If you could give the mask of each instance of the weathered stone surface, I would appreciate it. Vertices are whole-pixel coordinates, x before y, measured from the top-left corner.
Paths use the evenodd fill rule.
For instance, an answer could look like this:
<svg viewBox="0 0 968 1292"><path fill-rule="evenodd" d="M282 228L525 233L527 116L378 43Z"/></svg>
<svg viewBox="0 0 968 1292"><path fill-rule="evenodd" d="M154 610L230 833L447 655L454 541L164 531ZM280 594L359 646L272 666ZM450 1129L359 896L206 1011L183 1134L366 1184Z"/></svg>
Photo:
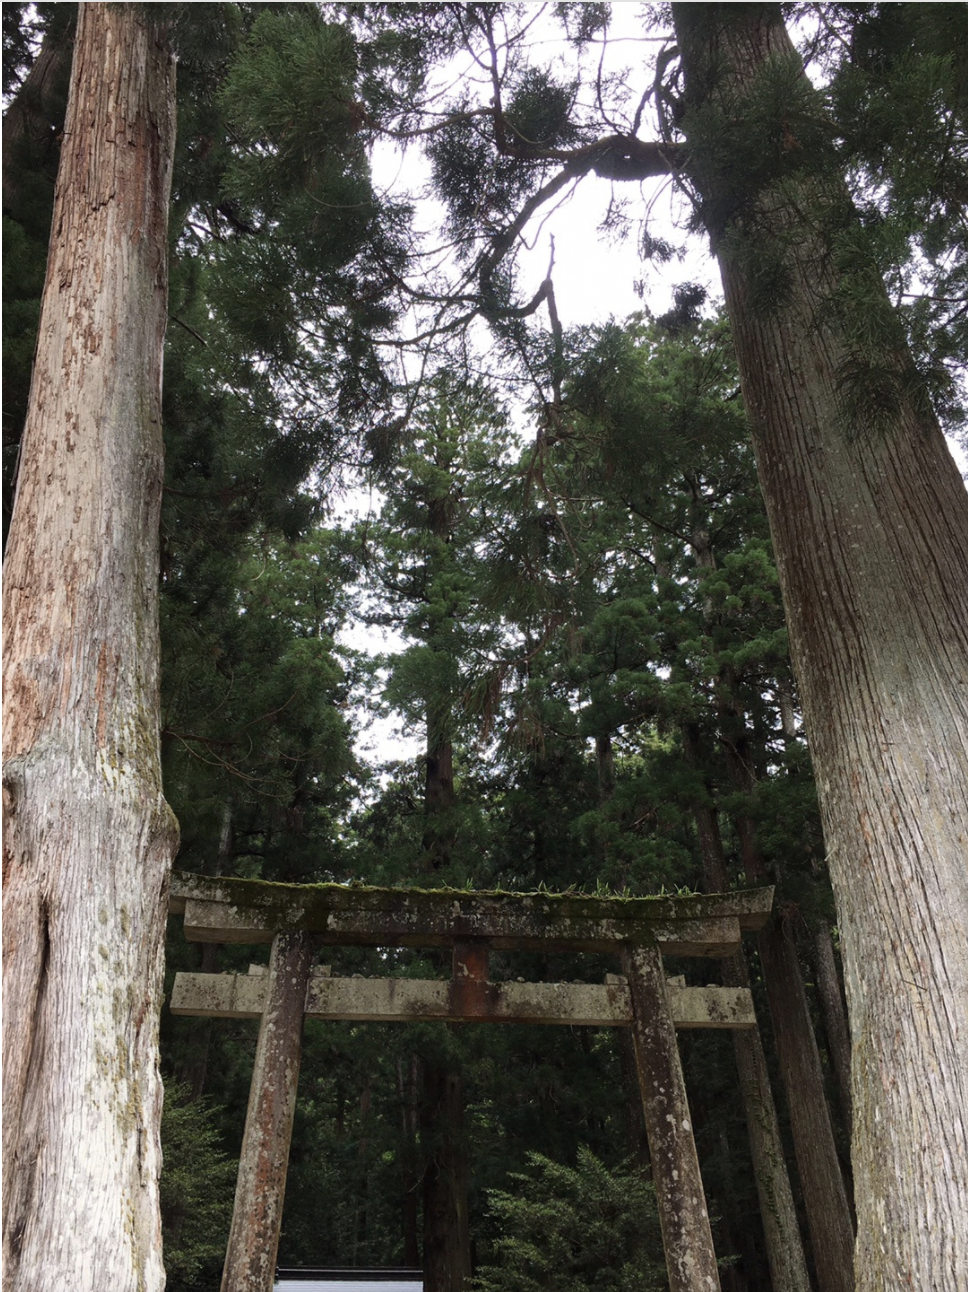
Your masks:
<svg viewBox="0 0 968 1292"><path fill-rule="evenodd" d="M437 1019L453 1022L483 1021L604 1027L630 1025L632 1016L628 985L617 977L606 985L575 983L490 983L473 981L423 981L407 979L365 979L333 978L314 973L307 994L305 1016L329 1020L404 1022ZM250 975L179 973L175 980L171 1004L173 1014L227 1018L260 1017L265 1000L266 977ZM750 991L737 988L678 986L678 979L667 986L670 1011L676 1028L753 1028L756 1024Z"/></svg>
<svg viewBox="0 0 968 1292"><path fill-rule="evenodd" d="M310 934L282 932L276 937L266 975L225 975L225 979L247 984L261 993L261 1025L254 1066L239 1169L232 1223L220 1292L270 1292L273 1288L300 1060L304 1008L316 943Z"/></svg>
<svg viewBox="0 0 968 1292"><path fill-rule="evenodd" d="M278 929L299 929L317 934L329 945L444 946L484 937L495 950L527 950L605 952L617 950L619 944L654 944L676 955L722 957L737 949L742 931L763 927L772 905L772 888L728 894L646 898L600 898L571 895L483 893L452 890L379 889L337 885L299 886L179 874L174 879L170 910L184 914L188 940L228 942L269 942Z"/></svg>
<svg viewBox="0 0 968 1292"><path fill-rule="evenodd" d="M632 1003L632 1033L669 1280L670 1292L720 1292L718 1270L670 1006L671 993L664 978L661 958L655 947L624 948L623 967Z"/></svg>
<svg viewBox="0 0 968 1292"><path fill-rule="evenodd" d="M756 1027L750 992L742 988L686 988L681 979L665 981L661 952L723 958L738 947L742 931L763 927L772 906L773 889L718 895L626 899L544 894L479 893L451 890L378 889L335 885L301 886L183 875L175 875L170 910L184 914L186 937L196 941L300 943L339 945L452 947L454 972L450 981L333 978L319 971L290 982L288 1031L298 1033L304 1016L361 1021L484 1021L630 1027L633 1036L672 1292L716 1292L719 1280L675 1037L675 1027ZM487 977L490 949L620 953L625 976L610 976L605 984L491 983ZM172 1011L220 1017L264 1016L260 1047L273 1006L273 970L267 975L177 975ZM257 1283L227 1284L222 1292L256 1292ZM236 1217L247 1209L239 1194Z"/></svg>

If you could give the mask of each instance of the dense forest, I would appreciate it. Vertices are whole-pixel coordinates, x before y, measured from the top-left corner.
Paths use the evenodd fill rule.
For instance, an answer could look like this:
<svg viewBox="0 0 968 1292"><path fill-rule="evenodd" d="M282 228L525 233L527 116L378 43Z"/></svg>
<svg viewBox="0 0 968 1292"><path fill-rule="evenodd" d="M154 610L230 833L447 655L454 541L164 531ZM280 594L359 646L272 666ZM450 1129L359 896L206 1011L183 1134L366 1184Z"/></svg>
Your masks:
<svg viewBox="0 0 968 1292"><path fill-rule="evenodd" d="M220 1286L258 1023L173 1017L161 1002L178 970L245 973L269 948L190 943L166 912L169 871L303 883L642 896L776 886L772 922L724 961L666 960L669 974L753 990L759 1032L680 1032L679 1045L723 1292L877 1292L902 1285L944 1292L968 1269L968 496L948 448L965 430L968 29L965 6L925 4L647 5L633 40L607 4L4 4L4 468L5 585L4 1110L5 1290L161 1289L188 1292ZM624 1029L307 1022L278 1262L286 1265L425 1266L428 1292L642 1292L669 1287L631 1043ZM551 264L532 279L544 221L581 183L611 194L600 235L638 249L641 309L597 324L563 325ZM327 947L333 974L447 978L442 952ZM611 957L493 953L498 978L600 983L619 968ZM685 255L717 259L724 297L676 275ZM405 733L417 756L372 740L372 725Z"/></svg>

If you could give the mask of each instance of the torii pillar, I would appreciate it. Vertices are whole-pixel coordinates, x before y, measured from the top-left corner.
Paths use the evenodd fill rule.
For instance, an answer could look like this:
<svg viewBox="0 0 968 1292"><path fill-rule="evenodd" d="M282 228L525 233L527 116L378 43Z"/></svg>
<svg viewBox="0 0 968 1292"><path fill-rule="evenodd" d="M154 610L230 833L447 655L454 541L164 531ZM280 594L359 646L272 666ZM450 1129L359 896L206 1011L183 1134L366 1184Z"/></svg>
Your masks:
<svg viewBox="0 0 968 1292"><path fill-rule="evenodd" d="M660 1223L671 1292L720 1292L720 1281L673 1020L668 1001L666 980L659 948L655 945L622 947L622 961L631 1000L633 1041Z"/></svg>
<svg viewBox="0 0 968 1292"><path fill-rule="evenodd" d="M374 1021L429 1019L631 1027L671 1292L721 1292L717 1265L674 1028L756 1026L748 988L688 988L666 981L661 953L721 958L736 949L743 931L763 927L772 905L772 890L672 898L608 899L569 895L365 889L336 885L297 886L176 875L170 908L185 915L186 936L195 941L272 942L268 981L229 975L177 975L178 1013L262 1018L222 1292L271 1292L277 1252L304 1015ZM450 983L395 979L350 981L312 975L312 960L318 945L452 947L455 973ZM490 950L608 953L619 954L626 978L599 987L589 984L489 983L486 959Z"/></svg>
<svg viewBox="0 0 968 1292"><path fill-rule="evenodd" d="M273 939L267 978L266 993L249 1096L232 1221L220 1292L262 1292L273 1287L299 1072L306 996L318 940L313 935L299 932L278 932Z"/></svg>

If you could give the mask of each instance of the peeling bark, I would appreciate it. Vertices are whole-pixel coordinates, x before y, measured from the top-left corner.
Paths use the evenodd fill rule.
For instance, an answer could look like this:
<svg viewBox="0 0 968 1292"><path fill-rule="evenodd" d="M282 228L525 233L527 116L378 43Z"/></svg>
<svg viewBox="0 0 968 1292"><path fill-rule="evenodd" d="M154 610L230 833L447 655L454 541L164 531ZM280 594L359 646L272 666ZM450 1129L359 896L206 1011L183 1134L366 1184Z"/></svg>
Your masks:
<svg viewBox="0 0 968 1292"><path fill-rule="evenodd" d="M151 1292L164 1286L157 1191L161 1090L157 1070L157 1037L168 879L178 829L162 795L158 736L158 523L162 478L160 387L167 290L167 217L174 135L174 65L164 34L140 5L83 5L80 15L37 350L4 583L5 685L4 738L4 1288L28 1292Z"/></svg>

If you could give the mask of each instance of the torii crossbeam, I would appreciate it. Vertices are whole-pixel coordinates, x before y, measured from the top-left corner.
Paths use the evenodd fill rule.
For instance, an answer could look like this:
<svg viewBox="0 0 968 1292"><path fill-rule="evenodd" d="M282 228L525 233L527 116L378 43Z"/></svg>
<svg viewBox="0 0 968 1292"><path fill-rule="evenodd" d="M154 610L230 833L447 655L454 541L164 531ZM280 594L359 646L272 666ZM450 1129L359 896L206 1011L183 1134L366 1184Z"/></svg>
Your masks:
<svg viewBox="0 0 968 1292"><path fill-rule="evenodd" d="M177 974L172 1001L173 1012L218 1017L262 1017L221 1292L271 1292L279 1235L304 1017L377 1021L521 1022L631 1027L671 1292L716 1292L720 1285L674 1028L756 1026L750 992L737 988L688 988L663 974L662 954L723 958L738 949L742 933L763 927L772 908L772 888L717 895L634 898L377 888L340 885L291 885L175 874L169 910L184 917L186 938L195 941L273 944L267 973L246 975ZM453 948L453 976L449 982L400 979L340 979L312 966L320 947L341 945ZM616 953L623 969L603 985L489 982L489 950Z"/></svg>

